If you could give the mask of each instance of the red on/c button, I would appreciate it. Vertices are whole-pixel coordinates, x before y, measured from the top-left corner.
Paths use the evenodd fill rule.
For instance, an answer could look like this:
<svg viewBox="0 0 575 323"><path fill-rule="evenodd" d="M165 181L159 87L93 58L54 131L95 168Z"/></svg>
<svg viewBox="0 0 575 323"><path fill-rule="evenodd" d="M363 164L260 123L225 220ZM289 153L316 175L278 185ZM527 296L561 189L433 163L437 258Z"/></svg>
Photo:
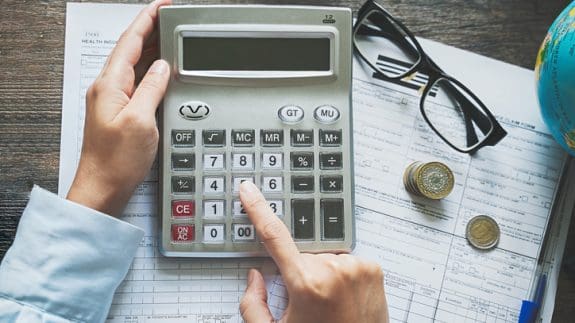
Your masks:
<svg viewBox="0 0 575 323"><path fill-rule="evenodd" d="M194 225L182 224L172 224L171 229L172 242L186 242L193 241L195 236L195 227Z"/></svg>
<svg viewBox="0 0 575 323"><path fill-rule="evenodd" d="M175 217L193 217L195 212L195 202L193 201L172 201L172 215Z"/></svg>

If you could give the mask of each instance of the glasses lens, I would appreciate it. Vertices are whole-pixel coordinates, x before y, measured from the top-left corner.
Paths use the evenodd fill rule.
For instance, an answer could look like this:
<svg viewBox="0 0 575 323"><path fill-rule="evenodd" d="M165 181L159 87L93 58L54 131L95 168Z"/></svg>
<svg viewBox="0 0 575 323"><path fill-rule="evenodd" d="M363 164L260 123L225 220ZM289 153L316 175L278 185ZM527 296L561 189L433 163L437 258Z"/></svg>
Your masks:
<svg viewBox="0 0 575 323"><path fill-rule="evenodd" d="M405 30L390 19L382 11L372 11L356 26L354 37L354 42L357 49L364 58L377 68L379 72L389 77L400 77L409 74L410 70L420 61L420 54L415 45Z"/></svg>
<svg viewBox="0 0 575 323"><path fill-rule="evenodd" d="M456 83L450 80L442 78L435 82L430 91L428 91L423 99L423 112L432 126L442 137L454 146L463 151L468 151L483 142L493 129L494 125L482 105L476 100L472 96L469 91Z"/></svg>

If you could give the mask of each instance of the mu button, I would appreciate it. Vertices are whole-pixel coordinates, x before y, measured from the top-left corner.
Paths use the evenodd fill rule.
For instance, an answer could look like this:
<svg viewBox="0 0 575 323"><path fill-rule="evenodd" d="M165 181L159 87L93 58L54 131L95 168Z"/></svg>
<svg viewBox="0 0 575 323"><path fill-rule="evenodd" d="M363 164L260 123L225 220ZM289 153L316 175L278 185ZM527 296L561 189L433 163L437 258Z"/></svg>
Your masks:
<svg viewBox="0 0 575 323"><path fill-rule="evenodd" d="M194 201L180 200L176 201L172 201L172 216L177 217L193 217L195 213L195 205Z"/></svg>

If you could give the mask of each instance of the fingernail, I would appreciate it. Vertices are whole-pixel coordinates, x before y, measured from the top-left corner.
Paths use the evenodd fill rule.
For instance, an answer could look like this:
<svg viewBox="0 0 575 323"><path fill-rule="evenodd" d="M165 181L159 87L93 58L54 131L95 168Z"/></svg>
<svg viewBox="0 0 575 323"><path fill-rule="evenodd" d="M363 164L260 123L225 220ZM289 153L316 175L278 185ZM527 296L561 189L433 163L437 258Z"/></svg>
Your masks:
<svg viewBox="0 0 575 323"><path fill-rule="evenodd" d="M168 70L168 63L163 60L156 60L152 65L149 70L150 73L163 74Z"/></svg>
<svg viewBox="0 0 575 323"><path fill-rule="evenodd" d="M257 193L258 191L257 186L256 188L255 184L250 181L245 181L240 184L240 193L247 194L246 196L250 196Z"/></svg>

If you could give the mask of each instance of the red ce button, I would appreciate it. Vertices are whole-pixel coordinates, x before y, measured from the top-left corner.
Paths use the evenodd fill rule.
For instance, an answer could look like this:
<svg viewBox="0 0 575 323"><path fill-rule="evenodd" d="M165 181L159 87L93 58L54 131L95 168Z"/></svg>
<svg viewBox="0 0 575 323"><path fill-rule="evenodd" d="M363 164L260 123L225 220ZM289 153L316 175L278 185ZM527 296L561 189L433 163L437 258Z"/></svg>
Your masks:
<svg viewBox="0 0 575 323"><path fill-rule="evenodd" d="M193 201L183 201L179 200L181 201L172 201L172 216L177 217L193 217L195 212L195 202Z"/></svg>

